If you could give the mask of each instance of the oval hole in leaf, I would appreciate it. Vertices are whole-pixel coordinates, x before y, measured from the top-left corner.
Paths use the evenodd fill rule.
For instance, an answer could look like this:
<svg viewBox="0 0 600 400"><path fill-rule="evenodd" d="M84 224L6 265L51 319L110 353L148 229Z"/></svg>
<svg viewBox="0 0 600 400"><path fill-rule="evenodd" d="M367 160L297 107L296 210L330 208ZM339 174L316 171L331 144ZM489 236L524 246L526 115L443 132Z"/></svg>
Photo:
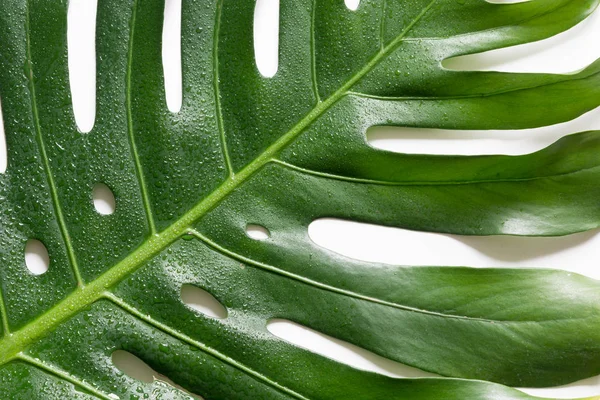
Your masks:
<svg viewBox="0 0 600 400"><path fill-rule="evenodd" d="M254 41L255 59L256 65L261 75L267 78L274 77L278 70L279 54L279 0L257 0L255 8L254 19Z"/></svg>
<svg viewBox="0 0 600 400"><path fill-rule="evenodd" d="M385 358L367 350L349 343L332 337L311 329L290 321L282 319L275 319L268 322L267 329L274 335L299 347L358 369L375 372L394 377L433 377L437 375L412 367Z"/></svg>
<svg viewBox="0 0 600 400"><path fill-rule="evenodd" d="M116 208L116 201L113 193L108 186L102 183L98 183L94 185L92 192L93 203L96 210L99 214L104 215L109 215L114 213Z"/></svg>
<svg viewBox="0 0 600 400"><path fill-rule="evenodd" d="M147 383L152 383L154 380L154 376L157 375L155 371L146 364L146 363L136 356L126 351L118 350L112 353L112 362L117 368L130 377L137 380Z"/></svg>
<svg viewBox="0 0 600 400"><path fill-rule="evenodd" d="M8 160L7 147L5 135L3 117L1 99L0 100L0 173L5 173L7 168Z"/></svg>
<svg viewBox="0 0 600 400"><path fill-rule="evenodd" d="M182 286L181 291L181 296L182 302L191 308L205 315L213 318L222 319L227 318L228 313L226 308L213 296L209 292L192 285L187 284Z"/></svg>
<svg viewBox="0 0 600 400"><path fill-rule="evenodd" d="M165 3L163 33L162 34L162 58L164 74L164 80L167 106L170 112L176 113L181 110L182 102L182 75L181 52L181 24L182 0L166 0Z"/></svg>
<svg viewBox="0 0 600 400"><path fill-rule="evenodd" d="M124 350L117 350L112 353L112 362L117 368L131 378L138 380L142 382L152 384L155 380L163 382L182 391L196 399L202 399L202 397L188 391L184 388L178 385L166 376L161 374L153 369L138 357Z"/></svg>
<svg viewBox="0 0 600 400"><path fill-rule="evenodd" d="M367 262L414 266L467 266L486 268L513 268L517 267L534 268L553 268L566 270L584 275L596 279L600 279L600 272L597 267L596 249L600 246L600 230L596 230L559 237L479 236L465 236L413 231L343 220L324 218L312 222L309 226L309 235L312 241L321 247L347 257ZM576 257L577 263L572 262Z"/></svg>
<svg viewBox="0 0 600 400"><path fill-rule="evenodd" d="M83 133L88 133L93 129L96 110L96 57L95 44L97 4L97 0L70 0L68 7L67 31L69 76L74 116L79 130Z"/></svg>
<svg viewBox="0 0 600 400"><path fill-rule="evenodd" d="M246 226L246 234L251 238L257 240L265 240L269 238L270 237L270 233L268 229L262 226L254 224L251 224Z"/></svg>
<svg viewBox="0 0 600 400"><path fill-rule="evenodd" d="M44 244L40 241L36 239L30 239L26 242L25 251L25 263L28 269L32 274L37 275L41 275L47 272L49 268L50 262L48 251Z"/></svg>
<svg viewBox="0 0 600 400"><path fill-rule="evenodd" d="M345 4L347 8L353 11L357 10L360 4L360 0L345 0Z"/></svg>

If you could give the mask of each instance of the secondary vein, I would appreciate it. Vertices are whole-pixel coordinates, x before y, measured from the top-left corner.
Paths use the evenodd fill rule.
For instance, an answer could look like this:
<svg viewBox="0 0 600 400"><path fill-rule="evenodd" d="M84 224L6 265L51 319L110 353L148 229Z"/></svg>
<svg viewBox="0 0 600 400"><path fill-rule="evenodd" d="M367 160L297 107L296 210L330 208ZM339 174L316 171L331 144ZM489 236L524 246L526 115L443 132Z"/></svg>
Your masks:
<svg viewBox="0 0 600 400"><path fill-rule="evenodd" d="M112 293L106 293L105 298L109 300L128 313L171 336L184 342L216 358L229 365L278 390L292 396L297 399L304 400L308 400L307 398L296 392L272 380L258 372L216 350L211 347L173 329L134 308Z"/></svg>
<svg viewBox="0 0 600 400"><path fill-rule="evenodd" d="M223 0L219 0L217 6L215 22L215 28L213 40L213 85L217 118L217 122L219 133L221 148L226 165L229 177L232 177L234 173L227 142L224 127L220 94L219 59L219 54L218 47L222 12Z"/></svg>
<svg viewBox="0 0 600 400"><path fill-rule="evenodd" d="M504 322L488 319L448 314L446 314L407 306L397 303L376 298L336 287L286 271L276 267L253 260L229 250L219 245L195 230L189 232L202 242L225 256L255 267L290 279L323 290L372 303L390 307L406 311L446 318L470 320L493 323Z"/></svg>
<svg viewBox="0 0 600 400"><path fill-rule="evenodd" d="M387 186L404 186L408 187L413 186L447 186L470 185L497 183L522 182L528 182L546 179L562 177L593 170L600 169L599 165L581 168L575 170L552 174L518 178L508 178L488 179L457 181L458 180L440 181L394 181L358 178L347 176L328 173L300 167L283 161L274 159L273 162L274 163L303 174L308 175L346 182Z"/></svg>
<svg viewBox="0 0 600 400"><path fill-rule="evenodd" d="M79 287L84 285L79 269L72 242L64 218L63 213L54 179L47 154L44 140L41 132L41 128L38 111L31 52L30 27L30 1L27 2L26 17L26 59L29 86L33 119L36 136L36 140L38 144L43 164L43 168L46 176L50 191L53 207L62 237L66 247L67 253L72 270Z"/></svg>
<svg viewBox="0 0 600 400"><path fill-rule="evenodd" d="M382 50L385 46L385 42L386 20L386 15L387 1L383 0L381 7L382 8L380 26L380 34L379 32L380 46Z"/></svg>
<svg viewBox="0 0 600 400"><path fill-rule="evenodd" d="M136 24L137 6L137 0L134 0L131 19L131 28L129 42L127 61L126 84L126 97L127 119L127 124L128 136L130 147L134 161L136 172L146 216L151 235L156 235L156 230L152 210L144 174L135 140L133 128L133 123L131 93L131 82L132 72L133 54L134 36Z"/></svg>
<svg viewBox="0 0 600 400"><path fill-rule="evenodd" d="M150 235L143 244L111 268L86 285L74 291L43 314L10 335L0 340L0 365L14 359L25 348L85 307L103 297L108 289L116 285L182 236L187 234L192 226L202 217L212 210L241 185L270 162L308 127L332 106L345 96L348 91L387 56L395 50L409 32L433 6L437 0L432 0L392 42L379 52L354 76L327 99L319 103L289 131L272 144L260 155L236 174L230 176L217 188L172 224L160 233ZM129 120L131 129L130 86L131 62L129 62L127 99ZM136 165L140 173L142 168L136 155ZM132 41L130 41L130 61L132 57ZM135 150L135 142L131 140L132 149ZM144 185L141 185L143 195L145 192ZM130 129L130 138L133 139L133 133ZM145 205L149 206L146 198Z"/></svg>
<svg viewBox="0 0 600 400"><path fill-rule="evenodd" d="M54 366L48 365L39 360L24 354L19 354L18 359L35 367L47 373L81 388L104 400L113 400L95 388L89 385L84 382L77 379L68 373L64 371L60 370Z"/></svg>
<svg viewBox="0 0 600 400"><path fill-rule="evenodd" d="M3 336L6 336L10 334L10 330L7 311L4 298L3 289L0 282L0 315L3 331Z"/></svg>
<svg viewBox="0 0 600 400"><path fill-rule="evenodd" d="M315 37L316 17L316 11L317 5L316 0L313 0L312 8L311 13L311 31L310 40L311 62L311 77L313 88L314 93L317 104L321 102L319 90L318 85L317 73L316 62L316 41Z"/></svg>

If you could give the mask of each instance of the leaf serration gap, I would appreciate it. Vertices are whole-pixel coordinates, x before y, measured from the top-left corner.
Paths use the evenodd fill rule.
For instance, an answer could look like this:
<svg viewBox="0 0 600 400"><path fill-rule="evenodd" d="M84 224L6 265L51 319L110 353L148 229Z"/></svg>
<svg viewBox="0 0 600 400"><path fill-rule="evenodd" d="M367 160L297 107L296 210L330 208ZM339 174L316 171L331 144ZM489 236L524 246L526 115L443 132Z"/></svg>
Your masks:
<svg viewBox="0 0 600 400"><path fill-rule="evenodd" d="M31 102L31 107L36 138L40 151L43 167L49 187L52 200L53 208L67 252L72 271L79 287L83 287L84 283L80 272L69 232L67 228L53 175L47 154L45 144L41 130L38 110L31 50L30 25L30 0L26 2L26 18L25 22L26 42L26 57L27 79L29 83L29 87Z"/></svg>

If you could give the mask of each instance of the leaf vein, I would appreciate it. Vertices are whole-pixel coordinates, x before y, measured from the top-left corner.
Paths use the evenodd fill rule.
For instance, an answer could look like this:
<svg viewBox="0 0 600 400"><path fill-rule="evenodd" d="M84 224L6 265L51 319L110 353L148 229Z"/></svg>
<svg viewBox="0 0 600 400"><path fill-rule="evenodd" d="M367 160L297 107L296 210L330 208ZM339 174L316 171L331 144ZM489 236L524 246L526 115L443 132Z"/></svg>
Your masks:
<svg viewBox="0 0 600 400"><path fill-rule="evenodd" d="M300 173L315 176L342 181L387 186L443 186L466 185L493 183L526 182L567 176L600 168L600 165L578 169L578 170L561 173L537 176L525 178L511 178L489 179L461 181L420 181L410 182L392 181L357 178L346 176L327 173L304 168L279 160L274 160L272 162Z"/></svg>
<svg viewBox="0 0 600 400"><path fill-rule="evenodd" d="M309 399L296 392L276 382L260 373L233 359L213 348L169 327L166 325L141 312L112 293L106 293L105 298L128 313L159 330L185 343L202 351L239 370L268 385L297 399L304 400Z"/></svg>
<svg viewBox="0 0 600 400"><path fill-rule="evenodd" d="M217 122L222 151L229 177L233 176L234 172L228 147L227 140L225 133L221 101L220 89L219 66L219 40L223 0L218 1L215 22L215 27L213 39L213 85Z"/></svg>
<svg viewBox="0 0 600 400"><path fill-rule="evenodd" d="M386 22L386 18L387 0L383 0L381 8L382 8L381 15L379 39L380 39L380 47L382 51L385 47L385 40Z"/></svg>
<svg viewBox="0 0 600 400"><path fill-rule="evenodd" d="M532 90L539 88L549 87L561 84L580 81L588 79L594 78L600 75L600 70L589 73L582 73L572 76L574 75L565 74L568 79L546 83L542 83L537 85L520 87L486 93L460 95L444 96L408 96L404 97L398 96L386 96L374 95L360 92L348 91L345 95L362 98L385 101L411 101L420 100L427 101L473 99L490 97L517 92ZM478 73L482 71L474 71Z"/></svg>
<svg viewBox="0 0 600 400"><path fill-rule="evenodd" d="M212 210L246 181L271 161L300 134L334 104L342 98L349 89L381 61L381 59L394 50L413 27L433 6L437 0L432 0L384 51L378 52L368 64L329 98L321 102L289 131L276 141L238 173L229 177L218 187L168 227L158 234L151 235L135 250L86 286L74 291L43 314L10 335L0 340L0 365L15 358L26 347L47 334L50 330L74 315L78 311L101 298L106 290L116 285L182 236L188 233L191 226L203 216ZM130 80L128 77L127 104L131 103L130 88ZM130 38L130 62L132 57L132 43ZM141 167L138 156L135 158L137 165ZM129 118L131 123L131 110L128 106ZM133 150L136 142L130 140ZM130 138L133 139L133 132L130 128ZM129 75L131 66L129 61Z"/></svg>
<svg viewBox="0 0 600 400"><path fill-rule="evenodd" d="M4 337L9 335L10 333L10 328L8 319L8 315L5 303L4 296L4 292L3 294L4 289L0 282L0 315L3 331L3 335Z"/></svg>
<svg viewBox="0 0 600 400"><path fill-rule="evenodd" d="M491 323L506 322L512 321L498 321L489 319L447 314L431 311L403 305L398 303L379 299L348 290L339 288L320 282L283 270L274 266L259 262L229 250L223 247L197 231L191 230L190 232L202 242L209 246L220 253L235 260L251 265L255 267L296 281L323 290L365 301L406 311L439 317L487 322Z"/></svg>
<svg viewBox="0 0 600 400"><path fill-rule="evenodd" d="M320 94L318 86L317 68L316 55L316 37L315 39L316 18L317 0L313 0L312 8L311 13L311 29L310 41L311 61L311 77L313 89L317 104L321 102Z"/></svg>
<svg viewBox="0 0 600 400"><path fill-rule="evenodd" d="M259 262L229 250L223 247L195 230L189 232L202 242L216 251L228 257L255 267L259 269L279 275L313 287L365 301L402 310L436 317L493 324L498 325L537 324L552 323L564 321L581 321L597 317L593 314L581 317L572 317L531 320L520 319L518 320L511 320L495 319L448 314L441 312L437 312L403 305L398 303L375 298L348 290L342 289L295 274L267 264Z"/></svg>
<svg viewBox="0 0 600 400"><path fill-rule="evenodd" d="M75 278L77 283L81 288L84 284L80 273L71 238L67 228L53 175L51 169L41 129L37 104L37 100L35 86L31 50L30 27L30 0L26 5L26 24L25 28L26 36L26 61L31 101L31 106L36 138L39 148L44 170L49 187L54 211L64 243L65 243L67 255Z"/></svg>
<svg viewBox="0 0 600 400"><path fill-rule="evenodd" d="M127 120L127 126L129 143L135 166L136 174L139 183L142 200L147 220L151 235L156 235L156 229L144 174L136 143L133 129L132 98L131 92L132 80L133 48L135 32L138 0L134 0L132 8L131 24L127 61L126 84L126 98Z"/></svg>
<svg viewBox="0 0 600 400"><path fill-rule="evenodd" d="M19 360L29 364L55 377L68 382L83 389L104 400L113 400L112 398L104 394L97 389L78 379L66 372L57 368L56 366L52 366L45 363L40 360L34 358L24 354L20 354L17 358Z"/></svg>

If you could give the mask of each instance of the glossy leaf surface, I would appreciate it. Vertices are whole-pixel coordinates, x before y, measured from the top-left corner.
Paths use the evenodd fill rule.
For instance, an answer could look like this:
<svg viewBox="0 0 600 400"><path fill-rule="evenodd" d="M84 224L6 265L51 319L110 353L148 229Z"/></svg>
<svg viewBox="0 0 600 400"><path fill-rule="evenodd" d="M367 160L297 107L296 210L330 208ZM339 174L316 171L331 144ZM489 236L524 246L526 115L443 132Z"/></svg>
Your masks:
<svg viewBox="0 0 600 400"><path fill-rule="evenodd" d="M521 156L439 156L390 153L369 147L365 137L368 127L382 125L452 129L514 129L538 127L570 120L600 105L600 61L570 75L451 71L440 66L444 59L542 39L572 27L595 10L597 0L537 0L516 4L493 4L480 0L363 0L356 11L347 10L343 0L280 0L280 66L274 78L264 78L257 70L252 46L254 0L183 0L182 21L183 105L176 115L166 108L161 62L161 41L164 3L159 0L99 0L97 15L97 113L91 133L79 133L72 112L67 62L67 0L0 0L0 90L9 159L6 173L0 176L0 280L1 284L0 397L4 399L129 398L190 398L190 392L207 399L532 399L509 386L554 386L600 374L600 284L592 279L558 270L488 269L378 265L348 259L315 245L308 236L308 225L317 218L334 217L416 230L471 235L559 236L600 227L600 132L572 134L540 152ZM396 379L350 368L283 341L267 331L267 322L282 317L391 359L444 377L423 379ZM135 380L118 369L111 356L118 350L129 352L178 385ZM181 288L191 285L208 291L226 310L221 318L210 317L187 306L181 299ZM39 239L49 251L50 265L46 274L32 275L25 266L24 247L29 239ZM115 212L100 214L94 207L92 192L102 183L114 194ZM247 226L266 227L263 241L247 236Z"/></svg>

